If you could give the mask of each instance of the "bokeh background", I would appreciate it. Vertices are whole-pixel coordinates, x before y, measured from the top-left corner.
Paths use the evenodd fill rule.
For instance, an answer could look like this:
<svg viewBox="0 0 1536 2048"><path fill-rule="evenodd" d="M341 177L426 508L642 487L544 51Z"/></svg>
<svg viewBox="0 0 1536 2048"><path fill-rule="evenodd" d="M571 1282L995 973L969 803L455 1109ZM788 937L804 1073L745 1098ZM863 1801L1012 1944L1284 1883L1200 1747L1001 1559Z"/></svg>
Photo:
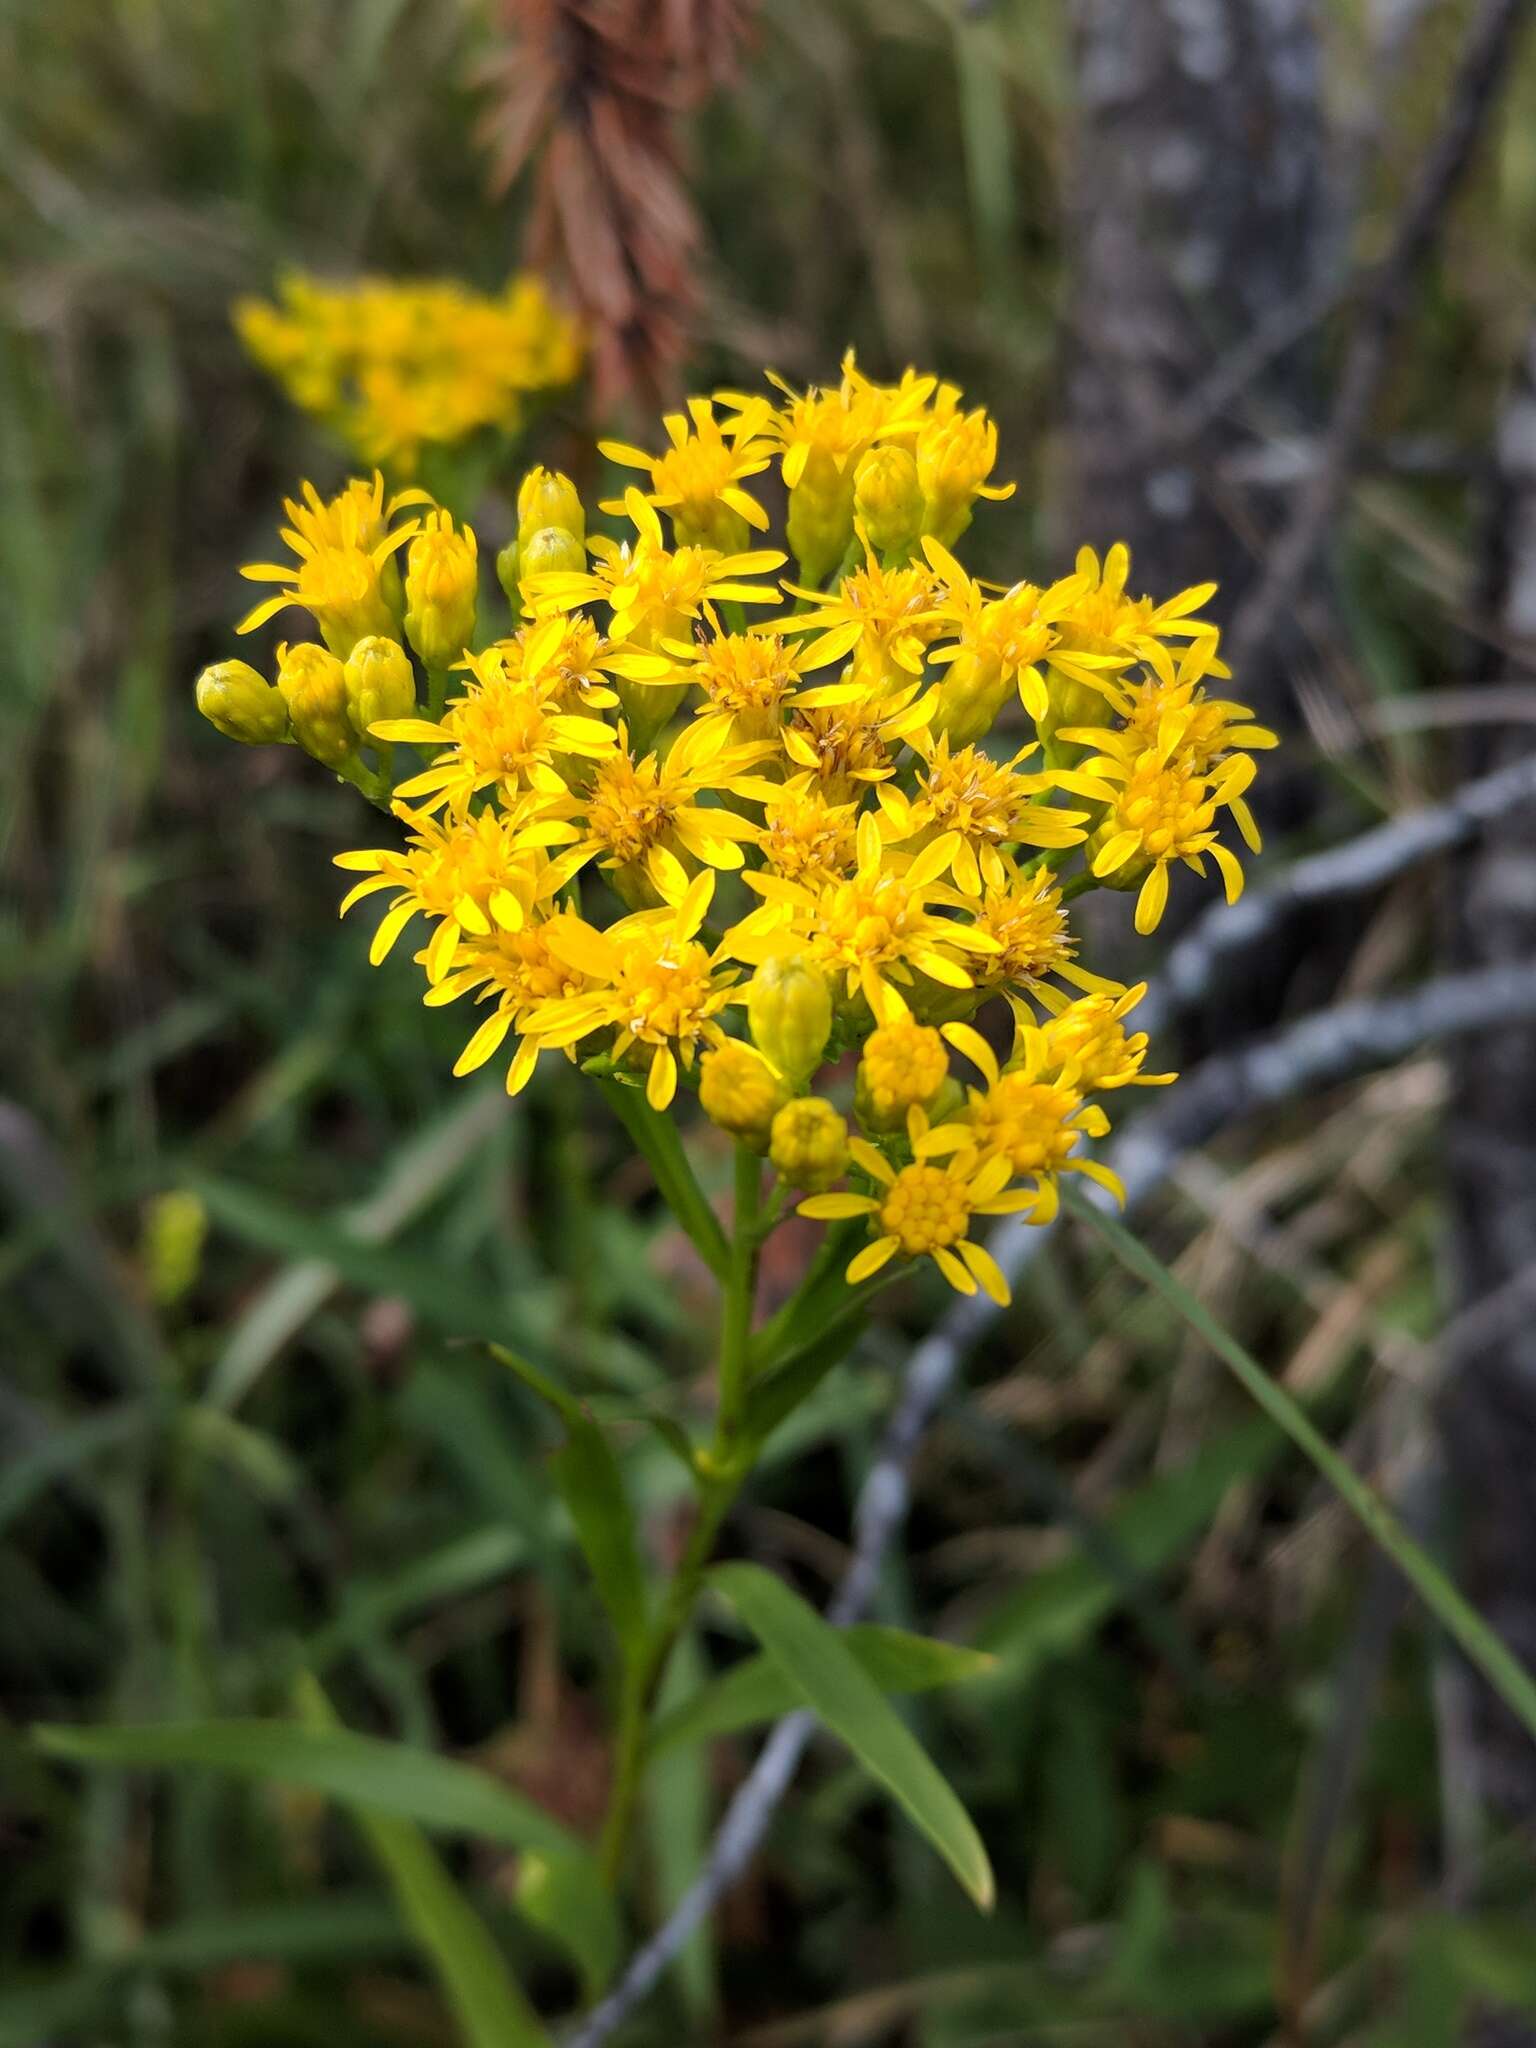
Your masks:
<svg viewBox="0 0 1536 2048"><path fill-rule="evenodd" d="M307 1801L209 1779L68 1772L27 1746L31 1722L284 1712L296 1670L318 1669L348 1722L479 1759L586 1828L605 1794L599 1622L552 1510L540 1416L455 1329L505 1330L572 1357L617 1408L661 1384L706 1387L705 1290L617 1130L555 1072L510 1115L496 1086L448 1078L463 1026L424 1008L404 954L375 972L356 928L337 929L333 851L358 843L360 801L291 750L234 749L195 715L192 677L224 654L285 491L348 466L241 354L228 308L287 268L459 275L490 288L530 258L542 153L497 187L497 129L561 10L444 0L8 0L0 16L0 590L0 2043L142 2048L430 2047L454 2036L354 1835ZM1243 656L1235 688L1289 734L1267 801L1271 867L1425 805L1529 749L1536 686L1536 40L1485 0L780 0L632 5L637 65L659 14L701 61L669 137L701 230L672 287L518 453L578 469L594 426L653 440L653 385L829 380L849 343L875 375L932 366L994 412L1017 497L978 519L970 560L997 576L1061 574L1077 542L1128 539L1154 592L1218 575ZM914 1708L918 1727L986 1832L1003 1896L983 1922L835 1749L815 1750L753 1871L624 2040L646 2044L1369 2043L1536 2040L1536 1752L1506 1724L1330 1496L1167 1311L1064 1232L978 1354L920 1456L908 1541L881 1588L881 1615L996 1652L992 1675ZM1143 1225L1151 1241L1444 1553L1518 1650L1536 1644L1536 1019L1409 1058L1226 1130L1183 1162ZM1536 958L1536 834L1526 806L1449 862L1281 931L1156 1063L1193 1062L1304 1012L1466 967ZM933 1290L912 1280L880 1335L809 1410L734 1523L731 1542L821 1597L847 1555L850 1501ZM1307 568L1257 639L1240 621L1297 506L1332 458L1343 368L1374 321L1382 361ZM651 1906L677 1895L753 1746L737 1737L668 1765L653 1806ZM559 1956L510 1911L508 1858L460 1849L456 1865L551 2011L573 1996ZM1459 104L1472 142L1387 306L1373 288ZM630 1465L660 1555L684 1513L664 1458L635 1442ZM581 220L537 251L581 285ZM1491 89L1462 103L1459 64L1481 32ZM485 531L508 530L509 470L485 491Z"/></svg>

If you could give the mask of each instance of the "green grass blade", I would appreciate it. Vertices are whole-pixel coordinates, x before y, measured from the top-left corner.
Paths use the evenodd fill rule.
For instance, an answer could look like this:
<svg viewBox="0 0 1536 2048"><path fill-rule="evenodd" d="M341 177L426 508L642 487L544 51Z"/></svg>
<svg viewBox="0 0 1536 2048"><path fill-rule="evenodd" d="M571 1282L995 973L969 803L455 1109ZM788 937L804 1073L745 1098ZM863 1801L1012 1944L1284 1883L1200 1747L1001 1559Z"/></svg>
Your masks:
<svg viewBox="0 0 1536 2048"><path fill-rule="evenodd" d="M885 1787L947 1863L977 1905L989 1911L995 1899L995 1882L980 1835L949 1785L836 1630L778 1578L755 1564L732 1563L716 1567L708 1576L792 1683L801 1700L847 1745L862 1766Z"/></svg>
<svg viewBox="0 0 1536 2048"><path fill-rule="evenodd" d="M1408 1532L1390 1508L1329 1444L1293 1399L1165 1266L1118 1222L1074 1195L1069 1202L1073 1213L1099 1233L1122 1264L1156 1290L1209 1345L1258 1404L1312 1462L1376 1542L1396 1564L1445 1629L1523 1724L1536 1735L1536 1681Z"/></svg>
<svg viewBox="0 0 1536 2048"><path fill-rule="evenodd" d="M409 1820L390 1818L364 1807L353 1814L396 1895L403 1916L432 1969L459 2024L466 2048L549 2048L549 2039L483 1922L462 1895L419 1828ZM318 1683L308 1678L299 1686L304 1731L320 1738L343 1734Z"/></svg>

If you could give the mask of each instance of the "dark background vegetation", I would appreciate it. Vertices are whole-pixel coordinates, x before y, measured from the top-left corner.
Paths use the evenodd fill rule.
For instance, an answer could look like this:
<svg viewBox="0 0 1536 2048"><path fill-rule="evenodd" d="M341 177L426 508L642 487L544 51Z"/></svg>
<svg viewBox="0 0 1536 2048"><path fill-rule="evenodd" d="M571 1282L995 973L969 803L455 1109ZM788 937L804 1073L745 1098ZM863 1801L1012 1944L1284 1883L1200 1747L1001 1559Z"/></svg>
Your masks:
<svg viewBox="0 0 1536 2048"><path fill-rule="evenodd" d="M232 748L194 715L191 677L233 647L239 562L268 555L278 498L303 474L334 484L345 466L239 355L227 306L284 265L457 273L490 285L518 260L526 195L489 199L471 73L494 28L468 0L7 0L0 18L0 1218L0 2043L152 2048L447 2043L451 2028L346 1824L301 1800L204 1779L70 1773L28 1749L30 1722L287 1712L295 1671L318 1668L348 1722L480 1758L585 1827L604 1796L601 1631L550 1500L541 1417L459 1329L536 1338L613 1408L662 1387L706 1397L705 1291L616 1126L559 1072L508 1115L496 1089L448 1078L463 1025L423 1007L405 954L372 971L357 928L337 929L331 853L370 836L357 799L295 754ZM922 1450L913 1523L882 1587L881 1615L997 1651L995 1674L914 1711L989 1841L1002 1902L984 1923L835 1749L816 1749L751 1876L626 2040L644 2044L1373 2043L1536 2039L1535 1765L1334 1503L1167 1313L1067 1233L1054 1242ZM1077 541L1129 538L1154 589L1221 574L1229 619L1316 466L1359 306L1437 131L1475 6L1459 0L786 1L762 8L736 76L689 123L689 182L707 228L688 384L831 376L847 342L876 374L931 364L994 410L1018 497L979 519L971 556L983 571L1060 573ZM1536 1256L1536 1021L1245 1122L1184 1163L1142 1227L1180 1273L1444 1548L1517 1648L1536 1653L1536 1370L1518 1290ZM1400 307L1336 518L1235 686L1291 732L1270 810L1274 862L1423 803L1529 743L1536 446L1520 396L1536 301L1536 46L1521 46ZM1375 994L1456 964L1536 953L1530 829L1516 820L1459 861L1274 943L1184 1057L1333 996ZM885 1330L815 1404L734 1522L730 1541L823 1597L908 1343L941 1305L914 1279ZM677 1893L751 1747L740 1739L672 1764L657 1785L649 1907ZM145 1231L155 1197L193 1184L212 1220L191 1286L157 1306ZM532 1985L558 2006L571 1986L504 1906L510 1872L489 1852L459 1863ZM1276 345L1176 446L1148 436L1257 330ZM657 1553L677 1542L683 1509L670 1470L636 1441L630 1463ZM573 399L525 452L564 461L590 426Z"/></svg>

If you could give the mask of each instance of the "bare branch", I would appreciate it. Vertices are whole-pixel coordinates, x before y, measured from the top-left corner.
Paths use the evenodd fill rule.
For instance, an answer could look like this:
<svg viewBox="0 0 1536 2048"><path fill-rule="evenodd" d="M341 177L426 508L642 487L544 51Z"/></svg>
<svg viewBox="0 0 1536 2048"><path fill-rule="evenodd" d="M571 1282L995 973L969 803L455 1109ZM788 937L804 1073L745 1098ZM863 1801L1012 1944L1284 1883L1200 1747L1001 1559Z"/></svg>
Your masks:
<svg viewBox="0 0 1536 2048"><path fill-rule="evenodd" d="M1137 1027L1155 1035L1172 1017L1203 1002L1215 990L1231 955L1253 946L1300 909L1379 888L1413 865L1471 842L1490 823L1536 798L1536 756L1535 752L1459 789L1442 804L1405 814L1334 849L1296 862L1266 888L1251 890L1235 905L1216 904L1196 921L1168 953L1159 976L1137 1010Z"/></svg>
<svg viewBox="0 0 1536 2048"><path fill-rule="evenodd" d="M1346 1004L1312 1016L1242 1051L1212 1059L1188 1078L1163 1110L1143 1118L1113 1149L1112 1163L1126 1185L1128 1212L1143 1203L1186 1154L1243 1117L1399 1058L1429 1040L1479 1032L1536 1016L1536 964L1446 977L1399 997ZM814 1719L802 1710L780 1721L728 1807L700 1874L656 1935L639 1950L614 1989L570 2035L565 2048L599 2048L656 1983L757 1850L814 1730ZM987 1297L961 1298L912 1354L898 1405L858 1500L853 1557L829 1610L829 1619L843 1626L861 1614L873 1592L883 1555L906 1518L913 1459L927 1425L955 1379L967 1352L1002 1313ZM1010 1281L1017 1281L1052 1233L1014 1220L994 1232L990 1247Z"/></svg>

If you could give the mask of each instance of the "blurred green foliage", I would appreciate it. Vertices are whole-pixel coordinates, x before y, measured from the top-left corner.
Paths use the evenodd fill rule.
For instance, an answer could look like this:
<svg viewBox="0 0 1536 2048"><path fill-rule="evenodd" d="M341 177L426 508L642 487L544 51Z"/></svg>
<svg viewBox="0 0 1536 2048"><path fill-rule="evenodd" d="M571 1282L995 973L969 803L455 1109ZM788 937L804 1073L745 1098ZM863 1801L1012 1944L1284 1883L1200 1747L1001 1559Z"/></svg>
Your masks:
<svg viewBox="0 0 1536 2048"><path fill-rule="evenodd" d="M238 355L226 307L289 262L502 275L518 258L519 206L485 198L470 73L489 26L469 0L10 0L0 20L0 1002L0 1292L0 2048L256 2048L454 2038L361 1842L312 1798L208 1778L75 1773L26 1745L28 1723L284 1713L299 1671L317 1672L348 1725L475 1757L585 1833L604 1796L601 1634L543 1463L556 1438L537 1405L466 1334L560 1360L601 1417L689 1407L708 1362L698 1274L622 1138L553 1073L519 1108L448 1075L461 1027L421 1007L408 960L370 970L357 931L337 932L330 852L356 840L359 802L294 758L231 748L195 717L190 678L229 647L239 562L264 553L281 492L341 470ZM819 1750L755 1874L629 2039L979 2047L1030 2040L1257 2043L1303 2012L1315 2040L1447 2044L1475 1995L1536 2007L1527 1863L1494 1844L1471 1912L1445 1912L1434 1885L1442 1813L1428 1641L1409 1629L1363 1685L1350 1654L1383 1591L1304 1470L1223 1388L1167 1312L1072 1243L1047 1257L923 1460L909 1562L889 1565L878 1618L994 1651L996 1669L909 1712L986 1835L1002 1898L984 1924L836 1753ZM741 83L698 121L694 184L711 233L700 377L826 373L849 340L878 371L932 362L993 408L1021 498L980 529L983 569L1039 544L1052 463L1067 65L1056 1L847 0L766 8ZM1433 1187L1410 1171L1427 1113L1412 1096L1377 1127L1348 1090L1286 1151L1272 1199L1303 1220L1292 1270L1247 1257L1185 1198L1164 1222L1211 1301L1342 1421L1378 1383L1381 1344L1433 1329ZM1394 400L1403 427L1480 442L1536 270L1536 71L1526 62L1492 163L1461 213ZM892 1327L787 1430L735 1541L819 1594L844 1553L847 1509L903 1353ZM1458 494L1377 483L1347 575L1368 695L1419 688L1444 657L1435 604L1474 544ZM651 1813L651 1908L682 1890L751 1732L668 1757ZM449 1847L525 1988L559 2012L579 1995L568 1958L524 1912L504 1853ZM1373 232L1414 159L1461 8L1428 28L1365 210ZM661 1441L635 1426L625 1465L656 1551L675 1546L686 1484ZM176 1190L202 1201L210 1234L182 1287L158 1288L154 1202ZM1344 111L1364 88L1353 6L1330 21ZM686 1652L694 1683L744 1652L723 1614ZM560 458L585 423L549 419L537 454ZM916 1330L935 1305L913 1290L900 1311ZM1335 1289L1322 1340L1314 1266ZM1412 778L1411 746L1370 773Z"/></svg>

